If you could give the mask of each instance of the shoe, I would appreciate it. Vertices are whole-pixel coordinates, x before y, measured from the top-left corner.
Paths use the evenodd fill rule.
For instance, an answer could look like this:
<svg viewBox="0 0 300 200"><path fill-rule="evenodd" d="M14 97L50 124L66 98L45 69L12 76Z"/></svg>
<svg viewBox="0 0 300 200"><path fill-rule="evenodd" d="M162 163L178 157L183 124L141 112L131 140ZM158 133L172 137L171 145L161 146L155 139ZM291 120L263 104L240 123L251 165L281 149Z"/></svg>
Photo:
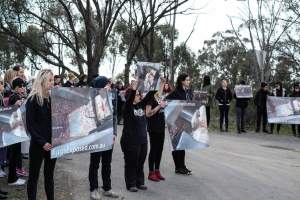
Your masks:
<svg viewBox="0 0 300 200"><path fill-rule="evenodd" d="M8 192L4 191L0 189L0 195L8 195Z"/></svg>
<svg viewBox="0 0 300 200"><path fill-rule="evenodd" d="M192 171L185 167L185 169L188 173L188 175L191 175L192 173Z"/></svg>
<svg viewBox="0 0 300 200"><path fill-rule="evenodd" d="M187 170L183 168L178 168L180 169L176 169L175 172L177 174L186 175L190 175L190 172Z"/></svg>
<svg viewBox="0 0 300 200"><path fill-rule="evenodd" d="M25 177L29 176L28 175L28 173L26 169L24 168L20 168L22 169L16 169L16 171L17 175Z"/></svg>
<svg viewBox="0 0 300 200"><path fill-rule="evenodd" d="M139 189L142 190L147 190L147 187L145 185L141 185L136 187Z"/></svg>
<svg viewBox="0 0 300 200"><path fill-rule="evenodd" d="M161 180L165 180L165 177L162 176L159 170L155 170L155 173L158 179Z"/></svg>
<svg viewBox="0 0 300 200"><path fill-rule="evenodd" d="M6 177L7 174L1 169L0 170L0 178L2 178Z"/></svg>
<svg viewBox="0 0 300 200"><path fill-rule="evenodd" d="M0 199L7 199L8 197L0 195Z"/></svg>
<svg viewBox="0 0 300 200"><path fill-rule="evenodd" d="M90 198L93 200L100 200L101 198L101 197L97 189L93 190L90 194Z"/></svg>
<svg viewBox="0 0 300 200"><path fill-rule="evenodd" d="M138 192L138 189L135 187L130 187L128 190L131 192Z"/></svg>
<svg viewBox="0 0 300 200"><path fill-rule="evenodd" d="M23 179L18 178L17 181L16 181L12 183L8 183L9 186L20 186L25 185L26 181Z"/></svg>
<svg viewBox="0 0 300 200"><path fill-rule="evenodd" d="M107 190L109 191L104 191L103 194L103 196L107 197L116 198L120 198L118 197L120 196L111 190Z"/></svg>
<svg viewBox="0 0 300 200"><path fill-rule="evenodd" d="M248 132L244 130L240 131L243 133L247 133Z"/></svg>
<svg viewBox="0 0 300 200"><path fill-rule="evenodd" d="M268 130L264 129L263 132L264 133L271 134L273 133L269 133Z"/></svg>
<svg viewBox="0 0 300 200"><path fill-rule="evenodd" d="M148 180L154 181L155 182L159 182L160 180L157 175L154 171L150 171L148 176Z"/></svg>
<svg viewBox="0 0 300 200"><path fill-rule="evenodd" d="M258 133L261 131L258 129L257 128L255 132Z"/></svg>

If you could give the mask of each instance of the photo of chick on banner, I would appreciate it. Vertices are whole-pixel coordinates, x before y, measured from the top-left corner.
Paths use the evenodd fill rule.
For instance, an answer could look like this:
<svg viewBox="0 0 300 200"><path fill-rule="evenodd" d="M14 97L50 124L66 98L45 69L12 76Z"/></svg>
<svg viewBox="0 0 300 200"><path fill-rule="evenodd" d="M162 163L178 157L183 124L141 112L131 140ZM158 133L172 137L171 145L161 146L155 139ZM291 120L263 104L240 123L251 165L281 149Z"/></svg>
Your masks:
<svg viewBox="0 0 300 200"><path fill-rule="evenodd" d="M252 87L249 85L236 85L234 89L234 91L236 95L237 98L253 98Z"/></svg>
<svg viewBox="0 0 300 200"><path fill-rule="evenodd" d="M165 109L165 117L169 132L172 144L172 150L198 149L205 148L209 146L209 139L207 127L205 105L198 101L189 101L171 100L173 101L168 101L168 105Z"/></svg>
<svg viewBox="0 0 300 200"><path fill-rule="evenodd" d="M8 146L13 144L30 140L26 131L25 124L25 108L24 103L22 106L18 108L12 107L0 108L0 148L3 147Z"/></svg>
<svg viewBox="0 0 300 200"><path fill-rule="evenodd" d="M280 97L268 96L267 101L267 106L268 122L271 123L294 124L300 124L300 98L298 97Z"/></svg>
<svg viewBox="0 0 300 200"><path fill-rule="evenodd" d="M195 90L193 93L193 100L198 101L202 102L200 103L206 105L208 102L208 93L205 91L199 91Z"/></svg>
<svg viewBox="0 0 300 200"><path fill-rule="evenodd" d="M113 113L111 101L111 97L106 89L86 88L56 88L51 92L52 106L52 138L53 148L51 151L51 158L56 158L68 154L87 152L95 152L108 150L112 148L113 140Z"/></svg>
<svg viewBox="0 0 300 200"><path fill-rule="evenodd" d="M160 79L160 71L161 65L162 64L158 63L139 62L135 65L137 66L137 70L136 75L138 79L138 89L143 95L143 96L149 92L150 91L157 90L159 89Z"/></svg>

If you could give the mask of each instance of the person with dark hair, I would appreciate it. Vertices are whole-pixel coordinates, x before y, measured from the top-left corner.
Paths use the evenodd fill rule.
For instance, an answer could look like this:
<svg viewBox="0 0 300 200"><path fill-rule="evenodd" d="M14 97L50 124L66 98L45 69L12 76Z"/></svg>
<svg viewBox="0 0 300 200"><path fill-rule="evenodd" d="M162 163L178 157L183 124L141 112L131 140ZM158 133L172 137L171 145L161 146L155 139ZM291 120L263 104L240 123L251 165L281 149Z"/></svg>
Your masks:
<svg viewBox="0 0 300 200"><path fill-rule="evenodd" d="M147 153L147 124L146 117L144 111L148 102L153 97L154 93L153 91L149 91L143 99L141 99L141 93L137 89L137 82L132 80L131 84L131 88L127 90L126 95L126 101L124 105L123 117L124 121L124 125L121 138L121 148L124 154L125 166L125 181L127 190L131 192L137 192L139 188L141 190L146 190L144 172L144 163L146 159Z"/></svg>
<svg viewBox="0 0 300 200"><path fill-rule="evenodd" d="M116 83L117 95L117 124L119 124L120 126L122 119L122 111L125 100L124 94L125 95L123 92L125 91L125 89L121 81L119 81Z"/></svg>
<svg viewBox="0 0 300 200"><path fill-rule="evenodd" d="M263 131L264 133L268 133L267 126L267 105L266 107L267 96L269 95L268 88L268 84L262 81L260 89L257 92L254 99L254 102L256 106L257 110L257 117L256 132L260 132L261 122L262 119L263 121Z"/></svg>
<svg viewBox="0 0 300 200"><path fill-rule="evenodd" d="M206 107L206 113L207 123L207 127L209 127L210 121L210 109L213 105L213 99L214 95L213 90L211 83L210 77L206 75L207 76L204 76L203 84L202 87L202 91L207 92L207 103L205 107Z"/></svg>
<svg viewBox="0 0 300 200"><path fill-rule="evenodd" d="M271 95L273 96L280 97L285 97L287 96L285 88L283 88L282 83L279 81L275 83L275 89L274 87L273 91ZM281 126L281 124L276 124L277 126L277 134L279 134ZM271 129L270 133L273 134L273 132L275 124L272 123L271 125Z"/></svg>
<svg viewBox="0 0 300 200"><path fill-rule="evenodd" d="M13 67L13 69L16 73L16 76L19 77L25 81L26 81L26 77L24 71L25 73L24 68L22 65L17 65Z"/></svg>
<svg viewBox="0 0 300 200"><path fill-rule="evenodd" d="M62 85L61 76L59 75L55 75L54 78L54 87L61 87Z"/></svg>
<svg viewBox="0 0 300 200"><path fill-rule="evenodd" d="M111 167L113 148L112 149L104 151L91 153L90 156L89 175L90 191L90 195L91 199L101 199L101 197L98 190L99 189L98 182L98 172L100 161L101 159L102 167L101 173L102 177L103 185L102 187L103 191L103 196L115 198L119 198L119 195L112 191L111 180ZM96 88L105 88L110 89L110 82L108 78L104 76L99 76L94 79L93 83L93 87Z"/></svg>
<svg viewBox="0 0 300 200"><path fill-rule="evenodd" d="M147 129L149 134L150 142L150 150L148 158L149 168L149 173L148 178L149 180L157 182L161 180L165 180L165 178L161 175L160 170L160 165L164 143L165 133L165 127L164 110L166 103L162 98L164 88L165 84L161 84L160 90L157 92L147 104L146 109L147 125Z"/></svg>
<svg viewBox="0 0 300 200"><path fill-rule="evenodd" d="M78 81L77 87L87 87L88 85L88 81L87 83L88 78L86 74L82 74L81 76L80 74L79 83Z"/></svg>
<svg viewBox="0 0 300 200"><path fill-rule="evenodd" d="M176 85L176 89L167 96L166 99L171 100L188 100L188 101L193 99L193 95L190 86L191 80L187 73L181 73L177 78ZM187 168L185 164L185 150L174 150L172 153L173 158L175 165L175 173L179 174L188 175L189 175L193 172Z"/></svg>
<svg viewBox="0 0 300 200"><path fill-rule="evenodd" d="M238 98L234 92L234 97L236 100L236 116L237 134L246 133L245 126L245 121L246 108L248 107L248 103L250 99L248 98ZM246 84L244 80L240 81L240 85L244 85Z"/></svg>
<svg viewBox="0 0 300 200"><path fill-rule="evenodd" d="M225 132L228 132L228 125L229 121L228 117L230 105L230 103L232 99L232 93L230 89L228 87L228 83L226 79L223 79L221 83L221 87L218 89L215 97L218 102L219 106L220 116L219 127L220 125L220 131L222 132L224 131L223 127L224 121L225 119Z"/></svg>
<svg viewBox="0 0 300 200"><path fill-rule="evenodd" d="M292 97L296 97L300 98L300 88L299 83L294 83L293 86L293 91L291 95L289 96ZM298 125L293 124L292 127L292 131L294 136L297 137L297 136L300 137L300 127L299 123ZM297 128L297 133L296 130L296 126Z"/></svg>

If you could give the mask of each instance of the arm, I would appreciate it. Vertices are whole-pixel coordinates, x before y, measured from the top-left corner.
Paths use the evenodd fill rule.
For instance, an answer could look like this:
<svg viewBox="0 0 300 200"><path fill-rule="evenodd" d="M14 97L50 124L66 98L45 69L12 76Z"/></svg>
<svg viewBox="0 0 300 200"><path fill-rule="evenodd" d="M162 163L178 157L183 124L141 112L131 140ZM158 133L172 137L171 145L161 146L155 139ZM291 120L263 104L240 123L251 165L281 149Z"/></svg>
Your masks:
<svg viewBox="0 0 300 200"><path fill-rule="evenodd" d="M139 103L140 107L141 106L144 110L147 104L153 97L156 92L157 91L149 91L146 95Z"/></svg>
<svg viewBox="0 0 300 200"><path fill-rule="evenodd" d="M166 106L166 102L162 101L161 101L159 105L158 105L153 109L152 110L152 105L150 104L146 105L146 117L151 117L157 113L160 109L165 107Z"/></svg>
<svg viewBox="0 0 300 200"><path fill-rule="evenodd" d="M43 146L47 143L46 139L41 136L39 131L41 131L36 126L37 123L36 118L38 115L37 111L37 107L39 106L36 102L36 100L34 100L28 99L28 101L26 107L26 123L27 129L29 132L33 140L39 144L39 145Z"/></svg>

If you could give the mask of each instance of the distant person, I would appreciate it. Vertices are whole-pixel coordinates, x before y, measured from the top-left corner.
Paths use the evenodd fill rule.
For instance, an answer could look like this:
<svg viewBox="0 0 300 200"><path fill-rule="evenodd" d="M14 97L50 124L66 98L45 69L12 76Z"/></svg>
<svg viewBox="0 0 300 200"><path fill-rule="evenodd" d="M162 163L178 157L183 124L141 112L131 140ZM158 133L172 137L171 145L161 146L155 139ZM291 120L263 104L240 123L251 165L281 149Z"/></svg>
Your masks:
<svg viewBox="0 0 300 200"><path fill-rule="evenodd" d="M76 77L73 73L69 72L71 73L68 73L68 78L67 82L62 86L64 87L75 87L76 85L75 81Z"/></svg>
<svg viewBox="0 0 300 200"><path fill-rule="evenodd" d="M190 88L191 84L191 80L188 74L184 73L181 73L177 78L176 85L176 89L169 94L166 98L166 99L171 100L192 100L193 96L192 92ZM191 175L192 171L186 167L185 162L185 150L175 150L171 152L173 153L172 154L175 166L175 172L176 174L187 175Z"/></svg>
<svg viewBox="0 0 300 200"><path fill-rule="evenodd" d="M4 87L3 96L8 98L13 92L12 86L12 82L16 77L17 73L12 69L8 69L5 73L4 78ZM6 102L3 103L6 104Z"/></svg>
<svg viewBox="0 0 300 200"><path fill-rule="evenodd" d="M213 105L213 99L214 95L213 90L211 83L210 77L206 75L207 76L204 76L203 84L202 87L202 91L207 92L207 103L205 107L206 107L207 126L208 127L209 127L210 121L210 110Z"/></svg>
<svg viewBox="0 0 300 200"><path fill-rule="evenodd" d="M245 120L246 110L248 106L249 98L241 98L237 97L235 93L234 92L234 97L236 100L236 120L237 132L238 134L245 133L246 133L245 126ZM245 81L241 80L243 81L240 81L240 85L246 85Z"/></svg>
<svg viewBox="0 0 300 200"><path fill-rule="evenodd" d="M221 87L217 90L215 98L218 101L220 114L220 118L219 123L221 133L222 132L224 131L223 126L225 120L225 132L228 132L228 127L229 121L228 117L230 105L230 101L231 102L233 97L232 94L231 90L228 87L228 83L226 79L223 79L221 83Z"/></svg>
<svg viewBox="0 0 300 200"><path fill-rule="evenodd" d="M293 90L290 96L291 97L296 97L300 98L300 88L299 83L294 83L293 86ZM297 125L293 124L292 127L292 131L294 136L296 137L300 137L300 126L298 123ZM296 129L297 127L297 131Z"/></svg>
<svg viewBox="0 0 300 200"><path fill-rule="evenodd" d="M13 69L16 73L16 76L22 78L26 83L27 80L25 75L25 71L23 66L21 65L17 65L13 67Z"/></svg>
<svg viewBox="0 0 300 200"><path fill-rule="evenodd" d="M60 75L55 75L54 78L54 87L62 87L62 80Z"/></svg>
<svg viewBox="0 0 300 200"><path fill-rule="evenodd" d="M261 122L262 120L263 122L263 132L265 133L269 133L267 129L267 121L268 123L267 114L267 107L266 103L267 101L267 97L269 94L268 88L268 84L262 81L260 89L257 92L254 99L254 102L256 106L257 112L257 119L256 128L256 132L260 132Z"/></svg>
<svg viewBox="0 0 300 200"><path fill-rule="evenodd" d="M279 81L275 83L275 88L273 90L271 95L277 97L285 97L287 96L285 88L283 88L282 83ZM276 124L277 128L277 134L279 134L281 126L281 124ZM271 129L270 134L273 134L273 132L275 124L272 123L271 125Z"/></svg>
<svg viewBox="0 0 300 200"><path fill-rule="evenodd" d="M80 75L79 81L77 85L77 87L87 87L88 85L88 78L86 74L81 74L83 75Z"/></svg>
<svg viewBox="0 0 300 200"><path fill-rule="evenodd" d="M54 85L54 77L52 71L47 69L43 69L39 71L39 72L33 84L31 93L29 95L26 105L26 123L27 129L31 137L29 152L29 176L27 186L27 192L28 200L36 200L37 188L40 171L43 162L44 160L44 186L46 194L47 200L54 200L54 172L56 161L56 159L50 159L50 152L52 148L52 140L51 142L52 135L51 112L51 104L50 91Z"/></svg>
<svg viewBox="0 0 300 200"><path fill-rule="evenodd" d="M126 101L125 96L125 89L122 82L120 81L119 80L116 84L117 94L117 124L120 125L122 120L122 113L124 102Z"/></svg>

